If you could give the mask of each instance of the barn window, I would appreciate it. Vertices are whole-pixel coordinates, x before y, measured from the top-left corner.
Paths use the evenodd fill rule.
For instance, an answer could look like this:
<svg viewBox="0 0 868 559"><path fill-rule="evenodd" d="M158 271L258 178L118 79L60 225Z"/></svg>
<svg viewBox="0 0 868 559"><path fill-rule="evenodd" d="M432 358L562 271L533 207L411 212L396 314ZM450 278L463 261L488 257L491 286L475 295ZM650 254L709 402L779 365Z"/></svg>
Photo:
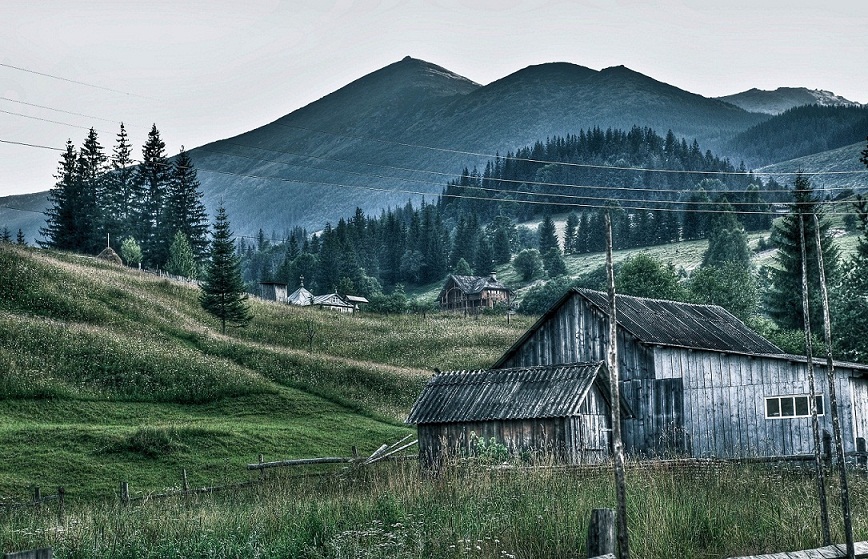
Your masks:
<svg viewBox="0 0 868 559"><path fill-rule="evenodd" d="M791 418L798 417L806 417L810 416L809 404L809 395L786 395L782 396L765 397L766 409L766 418L773 419ZM823 395L816 395L816 400L817 412L819 416L824 415Z"/></svg>

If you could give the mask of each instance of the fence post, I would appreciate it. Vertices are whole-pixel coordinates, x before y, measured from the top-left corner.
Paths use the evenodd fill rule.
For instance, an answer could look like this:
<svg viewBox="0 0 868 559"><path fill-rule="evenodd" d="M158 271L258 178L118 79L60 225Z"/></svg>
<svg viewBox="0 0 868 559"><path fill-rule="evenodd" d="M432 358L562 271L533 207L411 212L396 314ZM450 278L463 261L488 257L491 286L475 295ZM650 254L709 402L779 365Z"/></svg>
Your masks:
<svg viewBox="0 0 868 559"><path fill-rule="evenodd" d="M129 493L128 482L122 480L119 487L120 493L120 497L122 504L127 505L129 504Z"/></svg>
<svg viewBox="0 0 868 559"><path fill-rule="evenodd" d="M832 457L832 438L831 434L828 430L824 430L822 436L823 448L824 456L825 460L831 463Z"/></svg>
<svg viewBox="0 0 868 559"><path fill-rule="evenodd" d="M868 461L868 446L866 446L866 439L863 437L856 437L857 465L865 466Z"/></svg>
<svg viewBox="0 0 868 559"><path fill-rule="evenodd" d="M34 504L37 508L37 509L41 507L42 499L40 486L36 486L35 488L34 486L34 493L33 500Z"/></svg>
<svg viewBox="0 0 868 559"><path fill-rule="evenodd" d="M58 524L62 524L64 516L65 496L65 488L61 486L57 488L58 496Z"/></svg>
<svg viewBox="0 0 868 559"><path fill-rule="evenodd" d="M258 461L260 465L264 463L264 457L263 453L259 453L258 456ZM259 469L261 479L264 479L266 475L265 469L261 467Z"/></svg>
<svg viewBox="0 0 868 559"><path fill-rule="evenodd" d="M613 509L608 508L592 509L591 517L588 528L587 543L587 557L591 558L609 554L615 554L615 513Z"/></svg>
<svg viewBox="0 0 868 559"><path fill-rule="evenodd" d="M189 491L189 486L187 472L186 468L185 468L183 469L182 470L182 483L183 491L186 493L190 492Z"/></svg>

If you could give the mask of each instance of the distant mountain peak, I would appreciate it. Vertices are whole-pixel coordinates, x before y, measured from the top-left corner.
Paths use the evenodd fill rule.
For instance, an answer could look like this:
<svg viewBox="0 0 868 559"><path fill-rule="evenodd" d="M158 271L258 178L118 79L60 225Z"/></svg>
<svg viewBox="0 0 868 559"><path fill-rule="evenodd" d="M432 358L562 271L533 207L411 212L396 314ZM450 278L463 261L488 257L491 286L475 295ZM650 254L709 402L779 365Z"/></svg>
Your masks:
<svg viewBox="0 0 868 559"><path fill-rule="evenodd" d="M717 98L721 100L739 107L750 112L777 115L795 107L813 104L824 106L858 107L862 105L839 96L828 90L812 89L801 87L780 87L771 91L752 88L744 92Z"/></svg>

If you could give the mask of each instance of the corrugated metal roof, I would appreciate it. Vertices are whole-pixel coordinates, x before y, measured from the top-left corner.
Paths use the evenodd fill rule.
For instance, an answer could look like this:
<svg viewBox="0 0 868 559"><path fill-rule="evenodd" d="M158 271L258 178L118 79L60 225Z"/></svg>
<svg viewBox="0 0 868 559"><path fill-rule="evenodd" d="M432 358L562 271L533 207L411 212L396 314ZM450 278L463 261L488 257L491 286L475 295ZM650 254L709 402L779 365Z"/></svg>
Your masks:
<svg viewBox="0 0 868 559"><path fill-rule="evenodd" d="M618 295L616 300L618 324L644 343L677 346L698 349L763 354L781 354L782 350L750 329L742 322L720 306L683 303L663 300ZM602 292L578 288L573 290L607 315L609 311L608 294Z"/></svg>
<svg viewBox="0 0 868 559"><path fill-rule="evenodd" d="M304 306L312 305L311 304L314 298L313 294L302 286L295 291L287 297L287 303L295 305Z"/></svg>
<svg viewBox="0 0 868 559"><path fill-rule="evenodd" d="M345 301L336 293L329 294L314 296L313 301L313 305L341 306L339 307L350 307L354 306L349 304Z"/></svg>
<svg viewBox="0 0 868 559"><path fill-rule="evenodd" d="M457 371L441 373L431 379L414 405L407 420L411 424L563 417L577 415L579 407L595 381L605 381L602 387L607 396L608 375L602 362L491 370Z"/></svg>

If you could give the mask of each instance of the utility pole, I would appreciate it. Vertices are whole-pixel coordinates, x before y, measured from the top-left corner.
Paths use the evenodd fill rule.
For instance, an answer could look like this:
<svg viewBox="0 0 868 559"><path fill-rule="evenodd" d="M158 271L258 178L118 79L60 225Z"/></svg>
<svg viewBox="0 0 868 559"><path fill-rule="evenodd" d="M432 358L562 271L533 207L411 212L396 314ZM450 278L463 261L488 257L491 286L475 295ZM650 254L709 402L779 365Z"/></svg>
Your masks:
<svg viewBox="0 0 868 559"><path fill-rule="evenodd" d="M820 504L823 541L825 546L831 545L831 538L822 460L818 417L816 403L816 398L810 318L809 295L807 273L807 264L804 214L799 210L802 283L802 301L808 377L809 383L809 408L811 412L817 485Z"/></svg>
<svg viewBox="0 0 868 559"><path fill-rule="evenodd" d="M827 376L830 406L840 482L841 502L844 524L847 553L847 559L855 559L855 551L845 459L837 403L833 355L832 350L831 325L828 294L825 275L821 240L819 220L815 212L813 218L816 240L819 276L823 309L827 367Z"/></svg>
<svg viewBox="0 0 868 559"><path fill-rule="evenodd" d="M619 376L617 346L617 328L616 299L612 250L613 246L611 214L606 212L607 263L609 306L609 337L608 364L610 379L611 405L611 416L617 504L616 524L619 555L619 559L629 559L629 548L626 511L626 490L625 459L621 434Z"/></svg>

